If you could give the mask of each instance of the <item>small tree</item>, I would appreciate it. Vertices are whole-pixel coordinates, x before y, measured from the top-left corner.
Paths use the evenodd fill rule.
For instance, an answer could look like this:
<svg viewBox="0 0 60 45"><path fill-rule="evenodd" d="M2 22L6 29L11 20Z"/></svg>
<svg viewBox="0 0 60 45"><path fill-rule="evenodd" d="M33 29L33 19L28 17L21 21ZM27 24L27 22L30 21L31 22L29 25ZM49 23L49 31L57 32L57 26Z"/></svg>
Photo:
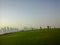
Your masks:
<svg viewBox="0 0 60 45"><path fill-rule="evenodd" d="M41 29L42 29L41 25L40 28Z"/></svg>
<svg viewBox="0 0 60 45"><path fill-rule="evenodd" d="M32 29L33 31L33 28Z"/></svg>
<svg viewBox="0 0 60 45"><path fill-rule="evenodd" d="M47 26L47 29L51 28L49 27L51 26Z"/></svg>

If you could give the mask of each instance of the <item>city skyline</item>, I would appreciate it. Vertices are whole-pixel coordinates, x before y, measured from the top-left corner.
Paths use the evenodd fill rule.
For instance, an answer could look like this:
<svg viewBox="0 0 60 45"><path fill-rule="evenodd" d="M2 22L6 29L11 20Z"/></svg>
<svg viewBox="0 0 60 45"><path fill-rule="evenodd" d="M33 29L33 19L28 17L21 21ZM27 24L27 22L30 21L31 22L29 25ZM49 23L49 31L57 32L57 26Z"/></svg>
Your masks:
<svg viewBox="0 0 60 45"><path fill-rule="evenodd" d="M52 27L56 26L54 27L60 27L60 19L59 21L60 17L60 1L58 0L14 0L16 1L12 0L1 0L0 3L0 27L5 27L6 26L19 28L30 27L34 27L39 28L40 26L45 27L48 25L50 25Z"/></svg>
<svg viewBox="0 0 60 45"><path fill-rule="evenodd" d="M12 27L5 27L1 28L0 26L0 34L11 33L11 32L15 32L22 31L20 29Z"/></svg>

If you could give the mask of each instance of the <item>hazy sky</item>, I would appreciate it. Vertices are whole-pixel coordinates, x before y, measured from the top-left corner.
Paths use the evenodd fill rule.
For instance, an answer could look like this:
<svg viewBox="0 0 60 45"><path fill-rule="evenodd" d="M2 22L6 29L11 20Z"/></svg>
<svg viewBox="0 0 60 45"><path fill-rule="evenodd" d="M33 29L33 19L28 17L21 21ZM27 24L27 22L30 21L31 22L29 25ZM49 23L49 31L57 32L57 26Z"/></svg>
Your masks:
<svg viewBox="0 0 60 45"><path fill-rule="evenodd" d="M58 0L0 0L0 25L1 27L5 26L16 27L21 27L19 28L26 27L40 27L38 26L46 27L47 25L54 26L55 24L56 27L60 27L60 1Z"/></svg>

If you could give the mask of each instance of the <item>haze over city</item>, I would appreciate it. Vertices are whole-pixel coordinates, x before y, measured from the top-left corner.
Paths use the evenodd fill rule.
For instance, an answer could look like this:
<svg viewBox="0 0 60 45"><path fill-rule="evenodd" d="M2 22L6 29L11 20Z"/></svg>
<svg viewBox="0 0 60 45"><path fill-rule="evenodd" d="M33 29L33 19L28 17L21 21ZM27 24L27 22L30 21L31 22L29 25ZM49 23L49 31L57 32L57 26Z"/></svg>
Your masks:
<svg viewBox="0 0 60 45"><path fill-rule="evenodd" d="M60 0L0 0L0 45L60 45Z"/></svg>
<svg viewBox="0 0 60 45"><path fill-rule="evenodd" d="M6 26L19 28L28 27L37 27L35 28L41 27L39 26L46 27L48 25L52 26L53 28L53 26L60 27L60 19L59 21L60 17L60 1L59 0L55 1L57 0L0 0L0 27L2 27Z"/></svg>

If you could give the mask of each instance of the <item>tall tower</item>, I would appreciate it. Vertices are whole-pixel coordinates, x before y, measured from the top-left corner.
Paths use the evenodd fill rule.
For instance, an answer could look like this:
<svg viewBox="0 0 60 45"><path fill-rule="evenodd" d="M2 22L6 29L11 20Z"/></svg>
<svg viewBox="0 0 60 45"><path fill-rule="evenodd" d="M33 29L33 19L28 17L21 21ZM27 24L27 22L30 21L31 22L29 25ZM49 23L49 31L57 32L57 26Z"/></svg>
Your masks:
<svg viewBox="0 0 60 45"><path fill-rule="evenodd" d="M8 26L6 31L8 32L6 33L10 32L9 28Z"/></svg>
<svg viewBox="0 0 60 45"><path fill-rule="evenodd" d="M6 27L3 28L3 33L6 33Z"/></svg>

